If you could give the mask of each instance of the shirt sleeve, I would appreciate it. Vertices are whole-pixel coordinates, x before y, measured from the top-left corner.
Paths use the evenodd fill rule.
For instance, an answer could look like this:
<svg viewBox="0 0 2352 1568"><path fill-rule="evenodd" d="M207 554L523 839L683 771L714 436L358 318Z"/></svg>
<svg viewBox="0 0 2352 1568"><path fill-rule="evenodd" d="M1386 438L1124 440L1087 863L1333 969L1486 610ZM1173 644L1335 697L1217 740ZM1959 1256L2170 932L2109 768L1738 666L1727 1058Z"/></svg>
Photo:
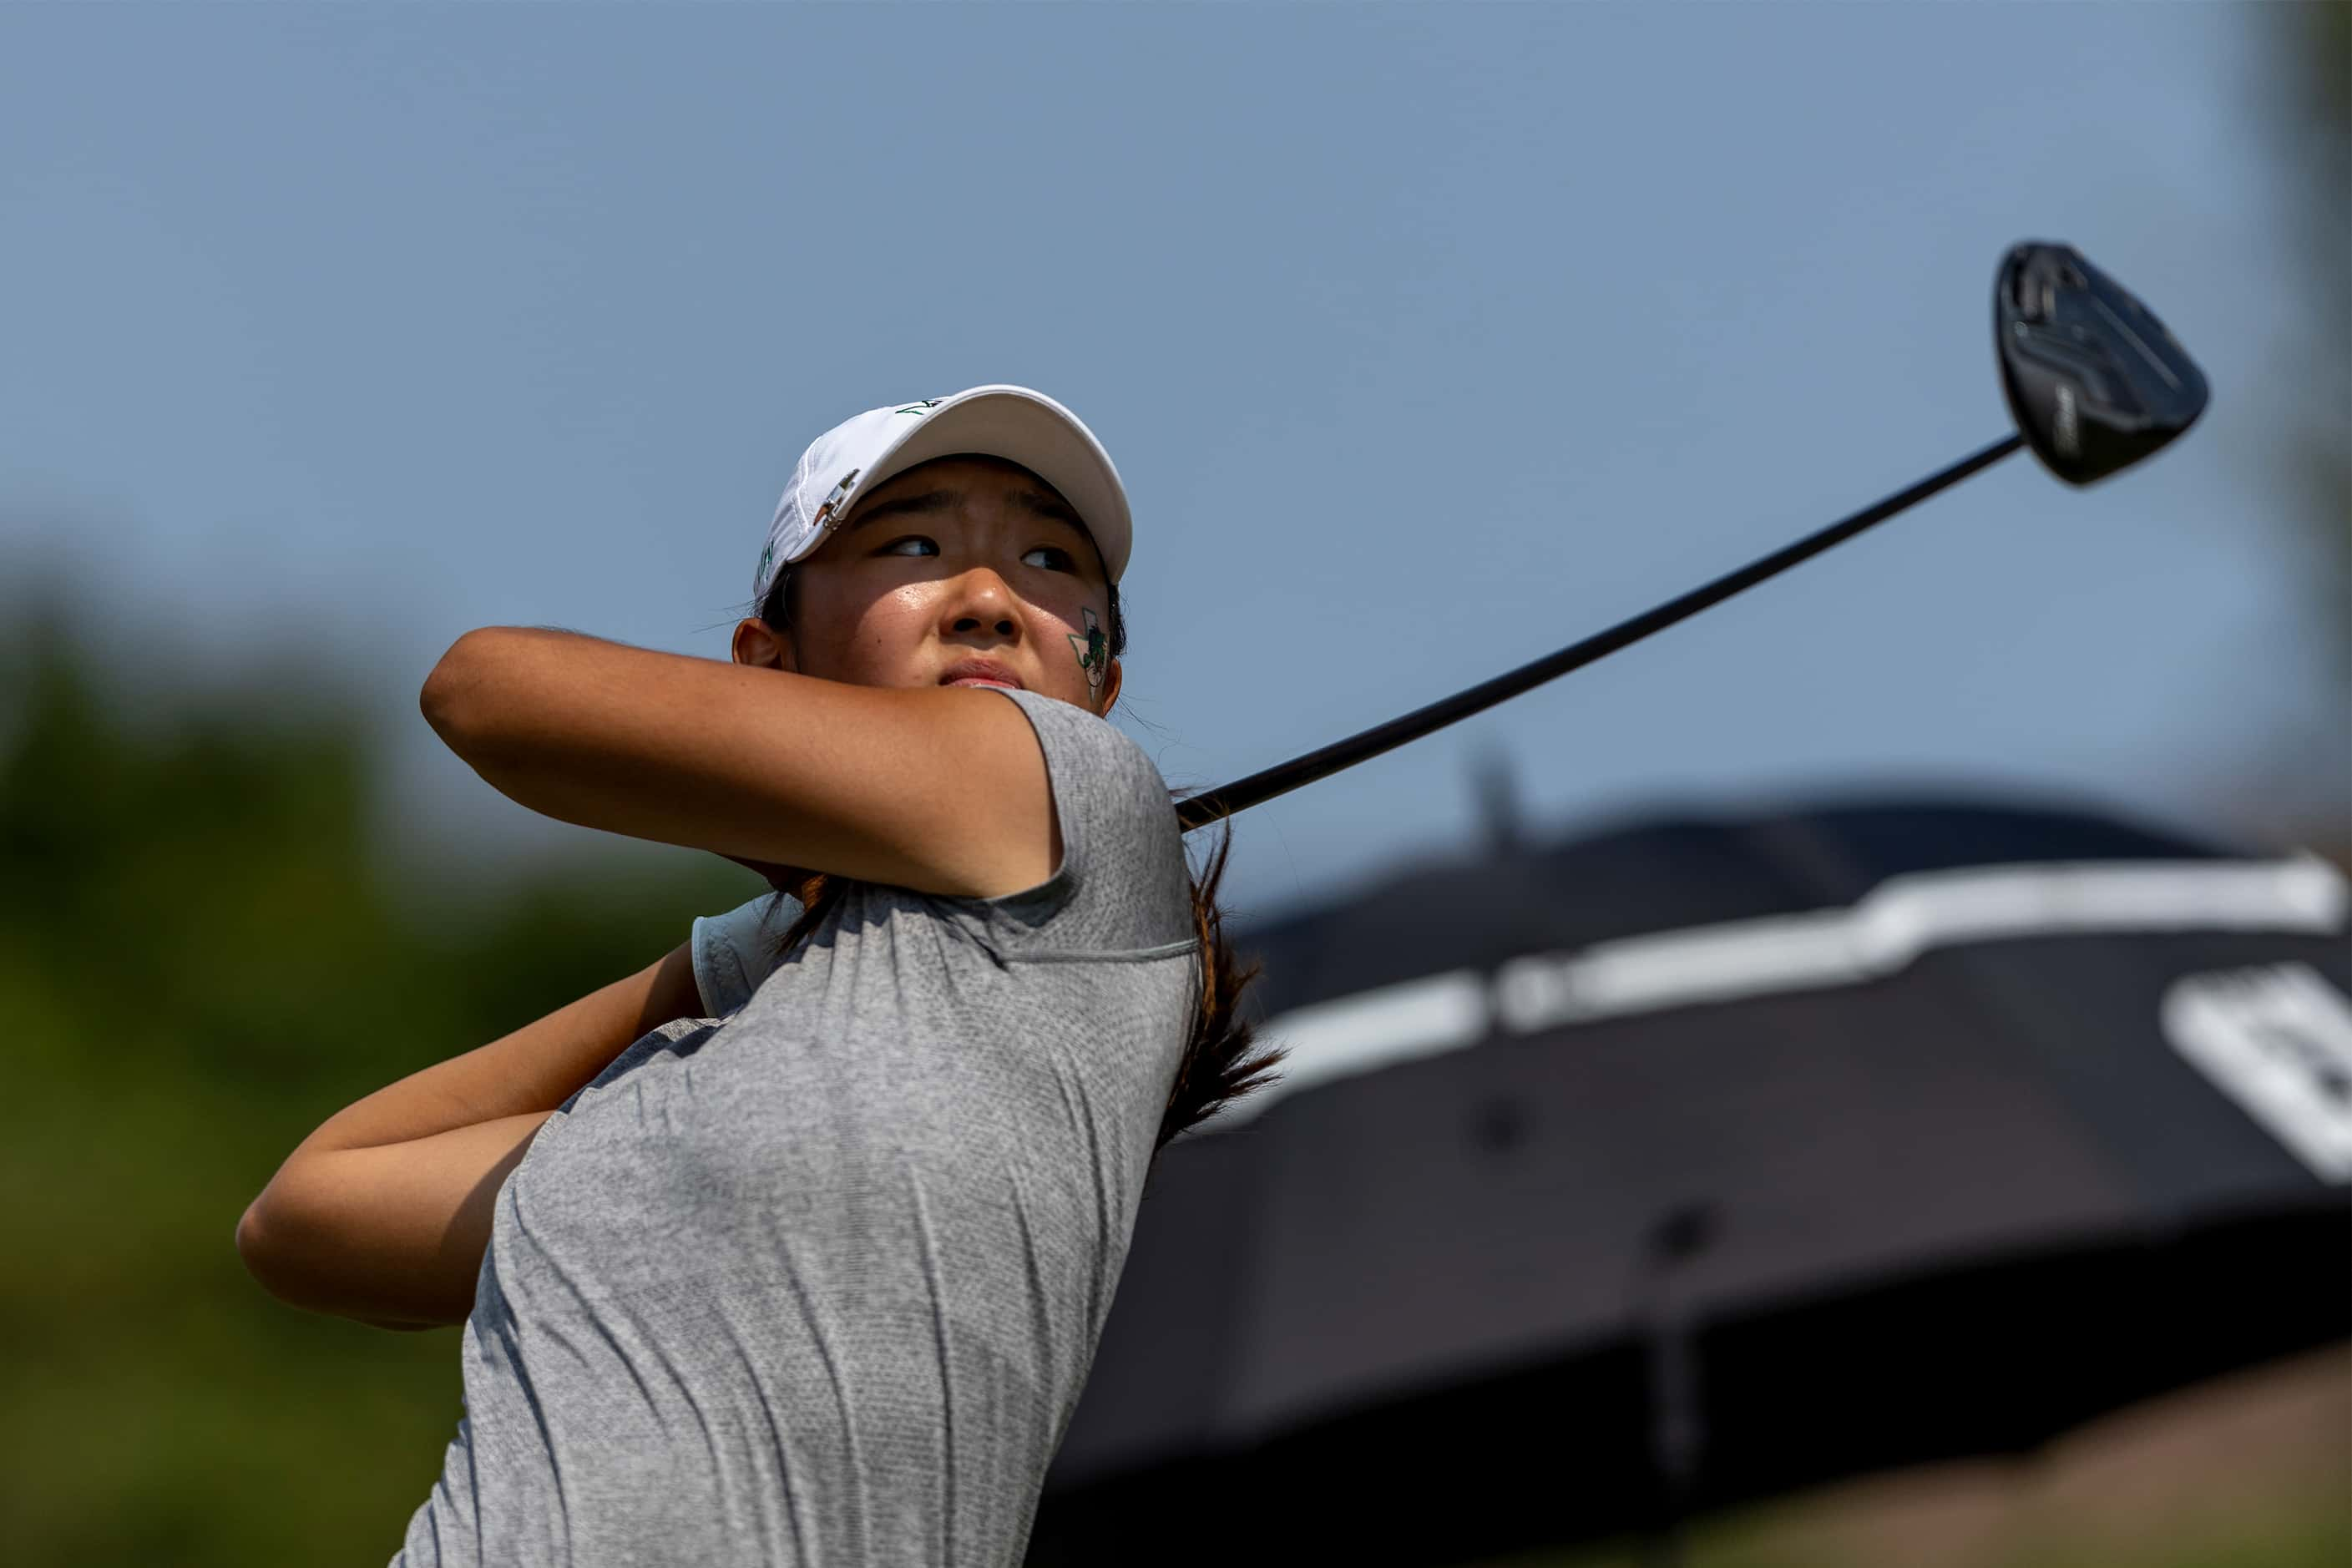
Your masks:
<svg viewBox="0 0 2352 1568"><path fill-rule="evenodd" d="M690 929L690 953L697 984L707 1016L726 1018L742 1007L773 970L775 947L798 914L801 906L788 896L772 892L759 895L723 915L697 917Z"/></svg>
<svg viewBox="0 0 2352 1568"><path fill-rule="evenodd" d="M1155 956L1188 951L1195 944L1189 870L1172 800L1160 773L1136 742L1104 720L1071 703L1026 690L996 688L1024 711L1037 737L1045 761L1062 842L1061 861L1048 879L1029 889L989 899L944 899L940 901L985 922L991 941L1024 954Z"/></svg>

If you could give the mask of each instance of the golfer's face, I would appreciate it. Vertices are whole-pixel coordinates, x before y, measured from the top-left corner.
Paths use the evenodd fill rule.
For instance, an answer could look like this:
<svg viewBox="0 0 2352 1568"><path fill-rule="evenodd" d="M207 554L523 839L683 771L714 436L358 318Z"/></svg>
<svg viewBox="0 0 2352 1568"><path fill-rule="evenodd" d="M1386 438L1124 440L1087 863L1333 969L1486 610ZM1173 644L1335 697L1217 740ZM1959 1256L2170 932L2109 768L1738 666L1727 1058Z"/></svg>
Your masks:
<svg viewBox="0 0 2352 1568"><path fill-rule="evenodd" d="M1034 476L1010 463L948 457L903 472L866 496L820 550L798 567L790 658L799 672L857 684L902 687L992 681L1018 686L1104 713L1116 695L1118 675L1107 652L1108 592L1097 552L1060 495Z"/></svg>

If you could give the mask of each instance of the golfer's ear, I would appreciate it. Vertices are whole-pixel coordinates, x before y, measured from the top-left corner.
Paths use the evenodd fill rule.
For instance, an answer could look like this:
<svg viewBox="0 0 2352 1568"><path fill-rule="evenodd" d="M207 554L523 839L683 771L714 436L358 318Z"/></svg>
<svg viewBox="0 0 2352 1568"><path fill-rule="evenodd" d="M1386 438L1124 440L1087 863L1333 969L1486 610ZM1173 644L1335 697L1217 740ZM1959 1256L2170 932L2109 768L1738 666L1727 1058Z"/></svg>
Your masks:
<svg viewBox="0 0 2352 1568"><path fill-rule="evenodd" d="M796 672L793 652L789 637L777 632L758 617L740 620L734 631L731 642L732 663L776 668Z"/></svg>

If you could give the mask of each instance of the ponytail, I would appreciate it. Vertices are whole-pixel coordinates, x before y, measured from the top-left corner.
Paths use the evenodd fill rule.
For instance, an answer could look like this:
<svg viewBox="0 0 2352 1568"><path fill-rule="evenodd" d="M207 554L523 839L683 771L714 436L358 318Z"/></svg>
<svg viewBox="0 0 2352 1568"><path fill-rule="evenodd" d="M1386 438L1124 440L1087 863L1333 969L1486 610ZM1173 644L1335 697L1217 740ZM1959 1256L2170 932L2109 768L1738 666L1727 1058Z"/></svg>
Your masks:
<svg viewBox="0 0 2352 1568"><path fill-rule="evenodd" d="M1192 879L1191 902L1199 949L1201 989L1154 1150L1268 1081L1286 1054L1278 1045L1256 1049L1255 1025L1243 1016L1240 1005L1244 990L1259 976L1261 966L1255 960L1242 963L1223 935L1217 895L1232 843L1229 823L1202 874Z"/></svg>

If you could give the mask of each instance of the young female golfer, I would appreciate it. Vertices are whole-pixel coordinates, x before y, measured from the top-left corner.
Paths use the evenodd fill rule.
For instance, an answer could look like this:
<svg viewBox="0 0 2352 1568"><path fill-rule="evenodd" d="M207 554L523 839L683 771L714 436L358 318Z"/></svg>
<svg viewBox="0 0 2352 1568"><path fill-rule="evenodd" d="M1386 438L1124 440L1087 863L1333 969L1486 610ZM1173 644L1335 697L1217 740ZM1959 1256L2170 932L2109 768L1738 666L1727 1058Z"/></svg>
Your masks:
<svg viewBox="0 0 2352 1568"><path fill-rule="evenodd" d="M1129 510L1108 457L1071 413L1034 391L990 386L856 416L810 446L780 504L728 665L544 629L488 628L460 638L427 680L422 707L442 737L503 794L562 820L727 855L803 897L791 931L761 926L771 897L713 921L662 961L499 1040L408 1078L339 1113L290 1157L239 1229L253 1270L286 1300L393 1328L463 1321L465 1413L397 1565L1017 1564L1047 1466L1076 1401L1120 1272L1149 1163L1165 1139L1261 1079L1213 903L1223 849L1193 883L1166 786L1143 751L1104 720L1118 695Z"/></svg>

